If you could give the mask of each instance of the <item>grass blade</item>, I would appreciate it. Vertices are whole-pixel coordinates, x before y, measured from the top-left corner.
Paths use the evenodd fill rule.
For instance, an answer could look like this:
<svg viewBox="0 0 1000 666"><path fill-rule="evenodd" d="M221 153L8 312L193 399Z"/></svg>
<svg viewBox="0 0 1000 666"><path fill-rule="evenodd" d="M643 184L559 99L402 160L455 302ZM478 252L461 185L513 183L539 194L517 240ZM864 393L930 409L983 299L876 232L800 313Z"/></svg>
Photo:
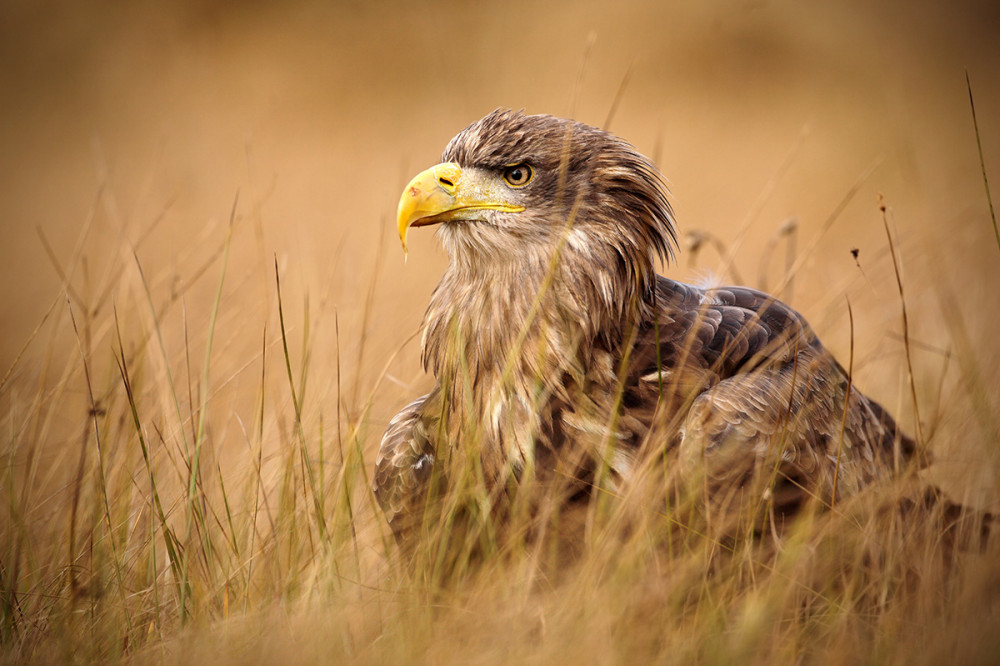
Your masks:
<svg viewBox="0 0 1000 666"><path fill-rule="evenodd" d="M984 157L979 127L977 119L973 94L971 83L967 69L965 73L971 113L974 127L979 160L989 209L998 249L1000 249L1000 228L998 225L991 195L991 190L987 174Z"/></svg>

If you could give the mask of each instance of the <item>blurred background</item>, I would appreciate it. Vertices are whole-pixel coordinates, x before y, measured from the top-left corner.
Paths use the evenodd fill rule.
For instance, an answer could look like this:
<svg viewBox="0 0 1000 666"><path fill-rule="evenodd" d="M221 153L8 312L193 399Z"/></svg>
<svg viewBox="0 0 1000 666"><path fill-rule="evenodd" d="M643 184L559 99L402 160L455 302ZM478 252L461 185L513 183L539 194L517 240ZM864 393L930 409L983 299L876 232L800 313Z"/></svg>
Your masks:
<svg viewBox="0 0 1000 666"><path fill-rule="evenodd" d="M125 348L134 349L160 334L167 358L188 359L188 374L198 375L209 338L214 339L209 387L220 423L246 421L259 397L262 348L273 413L289 415L277 313L276 261L295 374L309 373L308 418L330 424L343 415L370 428L373 447L394 410L428 388L413 335L446 258L429 232L412 232L409 261L404 264L392 222L400 190L414 172L436 162L449 137L498 106L553 113L609 128L655 159L670 184L681 235L697 230L719 240L732 263L711 246L682 253L666 273L677 279L735 281L776 289L791 256L799 271L780 295L803 312L845 365L852 336L846 301L853 306L857 384L886 404L912 432L897 288L877 197L883 195L902 264L922 413L929 429L973 423L975 410L954 408L968 376L953 354L970 350L994 405L997 395L1000 254L988 213L965 77L971 78L988 172L1000 193L1000 7L992 0L806 3L793 1L445 2L21 2L1 0L0 25L0 372L4 374L3 410L16 411L20 393L64 385L67 428L53 422L48 440L54 447L77 436L88 392L76 373L81 353L92 360L97 383L114 383L115 312ZM979 456L952 450L957 477L989 486L991 473ZM218 319L211 325L212 302L224 273ZM228 264L222 265L229 228L232 232ZM779 233L794 218L795 238Z"/></svg>

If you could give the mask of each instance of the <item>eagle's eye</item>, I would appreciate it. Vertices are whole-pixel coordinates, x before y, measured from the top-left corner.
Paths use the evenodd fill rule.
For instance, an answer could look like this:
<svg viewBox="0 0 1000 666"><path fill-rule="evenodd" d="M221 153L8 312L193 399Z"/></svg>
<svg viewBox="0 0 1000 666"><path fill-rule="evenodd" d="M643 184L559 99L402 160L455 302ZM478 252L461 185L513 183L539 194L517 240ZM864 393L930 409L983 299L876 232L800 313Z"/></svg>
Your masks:
<svg viewBox="0 0 1000 666"><path fill-rule="evenodd" d="M508 185L515 188L519 188L525 186L532 180L534 173L532 167L524 162L506 167L503 173L503 178Z"/></svg>

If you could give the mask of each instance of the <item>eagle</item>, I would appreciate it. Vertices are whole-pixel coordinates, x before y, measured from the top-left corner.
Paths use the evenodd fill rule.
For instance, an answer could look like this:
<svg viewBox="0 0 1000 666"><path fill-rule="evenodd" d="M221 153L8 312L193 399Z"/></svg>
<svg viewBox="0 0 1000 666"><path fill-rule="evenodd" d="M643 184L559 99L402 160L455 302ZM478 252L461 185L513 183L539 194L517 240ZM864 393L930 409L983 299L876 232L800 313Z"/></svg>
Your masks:
<svg viewBox="0 0 1000 666"><path fill-rule="evenodd" d="M446 486L456 460L473 461L490 500L498 506L529 482L544 489L559 480L565 502L585 500L598 488L624 493L650 461L669 454L672 468L697 481L712 499L758 492L780 515L793 514L809 499L828 505L892 474L916 456L916 446L881 405L863 395L799 313L768 294L743 286L701 288L657 275L657 262L669 263L678 248L675 221L665 185L655 165L624 140L604 130L564 118L498 109L459 132L446 146L440 163L418 174L404 189L398 208L398 229L404 252L409 228L435 225L450 262L432 296L423 321L422 362L436 380L432 390L404 407L389 423L378 452L373 477L373 491L397 539L421 520L433 480Z"/></svg>

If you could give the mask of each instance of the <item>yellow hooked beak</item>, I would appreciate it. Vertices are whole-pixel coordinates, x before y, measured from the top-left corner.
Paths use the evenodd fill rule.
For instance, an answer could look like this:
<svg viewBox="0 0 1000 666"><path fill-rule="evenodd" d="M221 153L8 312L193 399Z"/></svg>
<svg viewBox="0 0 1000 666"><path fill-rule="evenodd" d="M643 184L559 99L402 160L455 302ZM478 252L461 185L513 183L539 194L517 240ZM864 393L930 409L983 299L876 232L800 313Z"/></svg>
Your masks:
<svg viewBox="0 0 1000 666"><path fill-rule="evenodd" d="M409 228L436 224L457 219L465 219L469 211L490 209L505 212L522 212L524 207L504 200L506 193L496 179L488 177L486 172L475 169L464 172L456 163L441 163L422 172L412 179L403 192L398 207L398 230L405 257L407 250L406 237Z"/></svg>

